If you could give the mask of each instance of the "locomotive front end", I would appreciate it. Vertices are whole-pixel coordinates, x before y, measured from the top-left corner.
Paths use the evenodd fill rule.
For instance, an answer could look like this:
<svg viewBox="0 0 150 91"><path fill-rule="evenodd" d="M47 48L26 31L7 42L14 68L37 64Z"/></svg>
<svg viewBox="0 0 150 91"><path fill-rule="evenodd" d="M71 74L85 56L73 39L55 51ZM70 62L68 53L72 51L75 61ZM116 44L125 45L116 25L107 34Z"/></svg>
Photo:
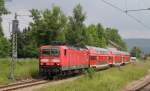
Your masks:
<svg viewBox="0 0 150 91"><path fill-rule="evenodd" d="M52 74L50 75L57 73L58 73L61 66L60 67L61 62L60 53L60 48L55 46L54 47L52 46L42 46L40 49L39 65L39 69L41 74L47 74L45 75Z"/></svg>

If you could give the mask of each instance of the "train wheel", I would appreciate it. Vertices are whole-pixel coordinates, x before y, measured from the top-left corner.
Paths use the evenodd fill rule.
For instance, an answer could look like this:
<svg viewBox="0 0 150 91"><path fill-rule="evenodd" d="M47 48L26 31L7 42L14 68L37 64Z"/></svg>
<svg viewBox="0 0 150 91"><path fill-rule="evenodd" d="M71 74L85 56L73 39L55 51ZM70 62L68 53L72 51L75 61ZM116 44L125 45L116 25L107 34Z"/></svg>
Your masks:
<svg viewBox="0 0 150 91"><path fill-rule="evenodd" d="M123 66L126 64L123 62L122 65Z"/></svg>
<svg viewBox="0 0 150 91"><path fill-rule="evenodd" d="M113 64L109 64L110 67L113 67Z"/></svg>
<svg viewBox="0 0 150 91"><path fill-rule="evenodd" d="M47 78L49 79L53 79L53 75L51 71L48 70L46 74Z"/></svg>
<svg viewBox="0 0 150 91"><path fill-rule="evenodd" d="M41 68L39 68L39 76L43 76L43 72Z"/></svg>
<svg viewBox="0 0 150 91"><path fill-rule="evenodd" d="M47 74L45 73L47 73L46 69L40 68L39 69L39 76L46 76Z"/></svg>

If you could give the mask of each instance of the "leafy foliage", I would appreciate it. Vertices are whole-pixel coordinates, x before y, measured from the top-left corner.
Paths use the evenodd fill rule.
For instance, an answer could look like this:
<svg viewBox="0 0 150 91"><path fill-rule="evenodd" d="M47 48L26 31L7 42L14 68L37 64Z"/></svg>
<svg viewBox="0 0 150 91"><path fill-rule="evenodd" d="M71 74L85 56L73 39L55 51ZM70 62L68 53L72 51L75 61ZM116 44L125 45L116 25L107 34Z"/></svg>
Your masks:
<svg viewBox="0 0 150 91"><path fill-rule="evenodd" d="M0 0L0 37L1 36L5 35L3 33L1 22L2 24L2 18L1 17L3 14L7 14L8 12L5 7L5 5L4 7L5 3L4 0Z"/></svg>
<svg viewBox="0 0 150 91"><path fill-rule="evenodd" d="M8 12L6 8L5 9L5 4L4 0L0 0L0 16L4 14L7 14Z"/></svg>
<svg viewBox="0 0 150 91"><path fill-rule="evenodd" d="M105 29L100 25L102 24L92 25L94 24L90 25L89 25L87 29L88 41L88 43L86 44L93 46L102 47L106 47L106 43L107 45L105 35Z"/></svg>
<svg viewBox="0 0 150 91"><path fill-rule="evenodd" d="M4 0L0 0L0 57L5 57L9 55L10 49L10 43L9 42L4 36L2 25L2 19L1 17L3 14L7 14L8 12L5 7L4 5L4 3L5 5Z"/></svg>
<svg viewBox="0 0 150 91"><path fill-rule="evenodd" d="M132 48L131 52L131 56L139 58L141 57L141 54L142 52L140 48L135 46L135 47Z"/></svg>
<svg viewBox="0 0 150 91"><path fill-rule="evenodd" d="M3 57L9 56L10 52L9 54L10 50L10 43L6 38L2 37L0 37L0 55L1 59Z"/></svg>
<svg viewBox="0 0 150 91"><path fill-rule="evenodd" d="M122 49L120 50L127 50L127 47L125 43L119 34L117 29L110 28L106 28L106 36L107 40L110 40L119 45Z"/></svg>
<svg viewBox="0 0 150 91"><path fill-rule="evenodd" d="M34 22L30 24L31 30L30 34L33 35L33 37L32 35L33 40L37 41L37 46L39 46L43 44L49 44L53 41L65 41L64 31L66 23L66 18L64 14L62 12L59 7L55 6L51 9L53 10L48 10L48 9L43 12L42 13L38 11L33 9L32 11L31 11Z"/></svg>
<svg viewBox="0 0 150 91"><path fill-rule="evenodd" d="M73 16L70 16L69 19L68 27L66 36L67 42L68 44L73 45L80 46L84 46L86 44L85 41L86 35L85 26L83 22L84 22L85 18L85 13L83 13L81 5L80 4L76 6L73 11Z"/></svg>

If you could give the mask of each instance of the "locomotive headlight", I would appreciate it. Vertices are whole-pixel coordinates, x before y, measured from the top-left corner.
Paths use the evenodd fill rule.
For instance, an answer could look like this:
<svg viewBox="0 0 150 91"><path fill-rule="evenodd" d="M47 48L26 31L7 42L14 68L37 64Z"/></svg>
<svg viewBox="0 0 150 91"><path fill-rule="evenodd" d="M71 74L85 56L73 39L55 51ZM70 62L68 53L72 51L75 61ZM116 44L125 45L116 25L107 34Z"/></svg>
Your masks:
<svg viewBox="0 0 150 91"><path fill-rule="evenodd" d="M41 59L41 62L49 62L49 59Z"/></svg>
<svg viewBox="0 0 150 91"><path fill-rule="evenodd" d="M51 62L60 62L60 60L58 59L52 59Z"/></svg>

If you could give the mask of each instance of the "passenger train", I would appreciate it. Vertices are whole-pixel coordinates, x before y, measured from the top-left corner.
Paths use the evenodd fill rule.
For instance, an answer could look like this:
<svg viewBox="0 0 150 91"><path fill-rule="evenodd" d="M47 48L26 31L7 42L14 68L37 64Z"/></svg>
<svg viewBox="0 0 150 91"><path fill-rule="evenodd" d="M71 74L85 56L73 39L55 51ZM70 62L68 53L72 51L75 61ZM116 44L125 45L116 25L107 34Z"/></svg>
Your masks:
<svg viewBox="0 0 150 91"><path fill-rule="evenodd" d="M90 46L85 46L85 48L82 48L65 45L45 45L40 47L39 65L39 67L40 73L49 76L54 76L60 74L66 74L80 72L89 68L99 69L105 67L109 67L109 66L125 64L130 62L130 55L128 52L120 51L116 49L108 48L108 49L96 47Z"/></svg>

